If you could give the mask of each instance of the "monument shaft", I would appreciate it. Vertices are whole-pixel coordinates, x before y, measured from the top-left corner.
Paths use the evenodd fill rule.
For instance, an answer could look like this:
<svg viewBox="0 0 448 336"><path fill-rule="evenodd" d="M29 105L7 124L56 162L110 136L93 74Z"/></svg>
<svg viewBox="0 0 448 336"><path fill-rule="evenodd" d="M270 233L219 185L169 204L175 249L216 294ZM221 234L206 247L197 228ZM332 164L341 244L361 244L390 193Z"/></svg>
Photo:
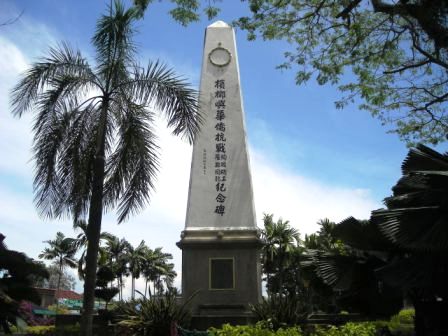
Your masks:
<svg viewBox="0 0 448 336"><path fill-rule="evenodd" d="M200 87L200 109L204 119L200 132L194 143L185 229L181 235L181 241L177 244L182 250L183 259L182 274L182 292L184 299L196 292L192 304L195 326L201 328L226 322L235 323L244 323L248 316L248 303L258 303L261 297L261 280L259 258L260 242L255 220L252 186L247 149L245 125L234 31L231 27L221 20L208 27L206 31Z"/></svg>

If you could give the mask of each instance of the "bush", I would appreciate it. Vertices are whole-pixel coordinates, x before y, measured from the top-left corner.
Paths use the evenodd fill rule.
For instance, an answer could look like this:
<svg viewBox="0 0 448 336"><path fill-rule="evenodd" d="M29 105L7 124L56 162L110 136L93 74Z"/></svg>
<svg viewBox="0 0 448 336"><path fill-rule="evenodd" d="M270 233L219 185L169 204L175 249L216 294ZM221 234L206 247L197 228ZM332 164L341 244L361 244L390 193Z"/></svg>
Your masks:
<svg viewBox="0 0 448 336"><path fill-rule="evenodd" d="M414 309L404 309L399 312L399 314L392 316L388 324L389 329L393 335L405 336L409 335L413 335L414 331L414 319L415 313Z"/></svg>
<svg viewBox="0 0 448 336"><path fill-rule="evenodd" d="M402 309L397 316L397 319L400 324L412 324L414 323L415 311L414 309ZM395 317L394 315L391 320Z"/></svg>
<svg viewBox="0 0 448 336"><path fill-rule="evenodd" d="M40 317L34 314L32 310L32 305L31 303L26 301L22 301L19 306L18 313L29 326L46 326L54 324L54 319L49 317Z"/></svg>
<svg viewBox="0 0 448 336"><path fill-rule="evenodd" d="M178 305L175 295L167 294L160 298L149 300L145 299L129 301L129 302L118 303L115 312L119 326L124 327L130 330L132 335L161 336L169 335L171 324L175 321L179 326L187 327L190 318L188 310L185 309L185 305Z"/></svg>
<svg viewBox="0 0 448 336"><path fill-rule="evenodd" d="M355 323L350 322L338 327L332 326L328 328L322 327L317 327L314 331L310 336L377 336L377 329L374 323L369 322Z"/></svg>
<svg viewBox="0 0 448 336"><path fill-rule="evenodd" d="M48 305L47 309L56 313L57 314L68 314L70 313L69 308L63 305L58 305L54 304L49 306Z"/></svg>
<svg viewBox="0 0 448 336"><path fill-rule="evenodd" d="M210 328L207 332L212 336L302 336L302 333L299 327L293 327L284 329L280 328L275 331L265 326L264 323L258 323L254 326L232 326L228 324L224 324L221 329L214 328Z"/></svg>
<svg viewBox="0 0 448 336"><path fill-rule="evenodd" d="M303 305L299 300L277 295L274 295L267 299L263 298L261 303L251 306L251 308L258 321L264 321L270 324L271 328L275 330L289 326L297 325L304 320L306 314Z"/></svg>
<svg viewBox="0 0 448 336"><path fill-rule="evenodd" d="M45 336L54 335L55 333L55 326L31 326L26 328L26 335L47 335Z"/></svg>

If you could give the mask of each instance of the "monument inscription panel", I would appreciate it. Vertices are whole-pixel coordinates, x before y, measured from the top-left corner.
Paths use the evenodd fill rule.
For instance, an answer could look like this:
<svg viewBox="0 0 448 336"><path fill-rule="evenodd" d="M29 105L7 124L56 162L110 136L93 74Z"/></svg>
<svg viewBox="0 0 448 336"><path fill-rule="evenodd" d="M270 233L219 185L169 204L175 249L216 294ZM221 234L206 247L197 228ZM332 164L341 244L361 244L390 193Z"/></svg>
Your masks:
<svg viewBox="0 0 448 336"><path fill-rule="evenodd" d="M234 258L210 258L210 289L217 290L234 289L235 287L234 281L235 277L234 270Z"/></svg>

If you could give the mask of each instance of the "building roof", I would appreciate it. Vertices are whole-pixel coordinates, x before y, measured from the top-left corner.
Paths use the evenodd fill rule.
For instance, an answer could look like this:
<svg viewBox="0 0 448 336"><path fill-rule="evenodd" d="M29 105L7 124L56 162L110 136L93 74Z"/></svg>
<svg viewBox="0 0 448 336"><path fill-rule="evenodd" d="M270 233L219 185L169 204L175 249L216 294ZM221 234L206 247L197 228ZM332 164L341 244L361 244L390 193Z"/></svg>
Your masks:
<svg viewBox="0 0 448 336"><path fill-rule="evenodd" d="M82 300L83 297L82 294L77 293L71 290L64 290L62 289L57 292L59 293L55 293L58 291L56 289L40 288L35 288L37 292L41 295L45 295L52 296L56 297L57 299L61 298L66 299L78 300Z"/></svg>

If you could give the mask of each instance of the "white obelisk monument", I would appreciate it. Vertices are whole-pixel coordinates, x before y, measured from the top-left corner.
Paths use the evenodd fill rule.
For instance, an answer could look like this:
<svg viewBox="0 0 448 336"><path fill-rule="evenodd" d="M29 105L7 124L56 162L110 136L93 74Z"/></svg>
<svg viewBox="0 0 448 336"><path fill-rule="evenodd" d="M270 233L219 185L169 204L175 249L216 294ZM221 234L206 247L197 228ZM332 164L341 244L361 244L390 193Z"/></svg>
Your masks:
<svg viewBox="0 0 448 336"><path fill-rule="evenodd" d="M200 132L194 143L185 229L181 235L181 241L177 244L182 250L183 261L182 270L182 295L185 299L196 293L191 303L196 327L205 327L225 322L236 323L245 323L249 315L248 305L256 303L261 299L261 282L259 250L261 245L255 220L252 185L247 148L245 125L234 31L228 24L218 21L206 28L200 90L200 110L204 119Z"/></svg>

